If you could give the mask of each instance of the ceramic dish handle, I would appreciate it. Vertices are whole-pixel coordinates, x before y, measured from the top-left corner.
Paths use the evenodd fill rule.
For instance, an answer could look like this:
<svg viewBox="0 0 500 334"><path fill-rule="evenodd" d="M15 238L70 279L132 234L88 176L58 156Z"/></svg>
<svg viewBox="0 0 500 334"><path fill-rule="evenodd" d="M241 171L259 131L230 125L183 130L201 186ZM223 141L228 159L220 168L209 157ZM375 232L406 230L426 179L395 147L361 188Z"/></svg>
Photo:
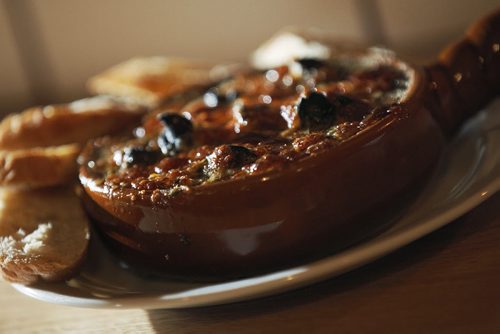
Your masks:
<svg viewBox="0 0 500 334"><path fill-rule="evenodd" d="M428 103L436 119L446 134L453 134L463 122L476 113L500 93L500 8L472 24L462 39L446 47L439 55L437 62L426 67L429 83L429 99Z"/></svg>

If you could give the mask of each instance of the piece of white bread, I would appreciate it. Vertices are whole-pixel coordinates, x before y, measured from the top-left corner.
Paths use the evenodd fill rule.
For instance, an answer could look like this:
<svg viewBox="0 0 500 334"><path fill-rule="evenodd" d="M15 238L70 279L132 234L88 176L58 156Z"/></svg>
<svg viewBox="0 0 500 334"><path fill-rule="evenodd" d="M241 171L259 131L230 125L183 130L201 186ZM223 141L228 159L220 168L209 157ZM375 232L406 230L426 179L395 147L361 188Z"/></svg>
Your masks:
<svg viewBox="0 0 500 334"><path fill-rule="evenodd" d="M229 74L222 71L222 67L214 68L211 64L197 62L176 58L158 57L142 57L134 58L119 64L92 78L88 82L88 87L92 94L107 94L115 96L126 97L148 107L156 107L164 100L192 88L205 86Z"/></svg>
<svg viewBox="0 0 500 334"><path fill-rule="evenodd" d="M0 186L28 188L33 188L51 186L67 183L75 179L77 172L77 158L80 151L80 144L70 144L61 146L41 148L43 147L10 151L0 151Z"/></svg>
<svg viewBox="0 0 500 334"><path fill-rule="evenodd" d="M146 110L142 107L124 100L105 96L98 96L84 99L67 104L53 105L31 108L20 113L7 116L0 124L0 150L14 150L38 147L56 146L73 143L84 143L89 139L119 132L130 129L138 124Z"/></svg>
<svg viewBox="0 0 500 334"><path fill-rule="evenodd" d="M85 257L87 251L89 239L89 225L88 220L84 213L79 200L73 189L69 188L46 188L46 189L22 191L2 189L0 193L0 274L7 281L25 284L31 284L40 280L49 281L58 281L69 277L75 273Z"/></svg>

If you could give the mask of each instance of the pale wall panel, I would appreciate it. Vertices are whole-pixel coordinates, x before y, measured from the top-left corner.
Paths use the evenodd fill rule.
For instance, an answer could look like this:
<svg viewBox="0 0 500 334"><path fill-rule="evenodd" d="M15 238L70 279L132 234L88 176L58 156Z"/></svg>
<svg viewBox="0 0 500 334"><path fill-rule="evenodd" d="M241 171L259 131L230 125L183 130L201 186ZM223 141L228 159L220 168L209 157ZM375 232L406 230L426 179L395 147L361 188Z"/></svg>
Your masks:
<svg viewBox="0 0 500 334"><path fill-rule="evenodd" d="M137 55L174 55L217 60L242 60L260 43L283 26L292 25L307 27L314 26L328 30L341 37L363 39L362 30L355 7L356 2L347 0L335 1L314 0L310 1L296 0L257 1L203 0L166 1L154 0L147 1L129 0L78 1L56 0L46 1L30 0L40 25L40 34L53 69L56 83L54 89L59 99L70 99L82 93L85 80L91 75L115 63Z"/></svg>
<svg viewBox="0 0 500 334"><path fill-rule="evenodd" d="M9 22L6 11L0 1L0 116L19 110L27 106L31 103L31 98L27 79L20 60L18 52Z"/></svg>
<svg viewBox="0 0 500 334"><path fill-rule="evenodd" d="M464 1L454 0L378 0L383 26L389 46L413 58L425 60L431 58L438 53L441 48L451 41L461 36L468 25L476 19L491 10L500 6L500 0L468 0Z"/></svg>

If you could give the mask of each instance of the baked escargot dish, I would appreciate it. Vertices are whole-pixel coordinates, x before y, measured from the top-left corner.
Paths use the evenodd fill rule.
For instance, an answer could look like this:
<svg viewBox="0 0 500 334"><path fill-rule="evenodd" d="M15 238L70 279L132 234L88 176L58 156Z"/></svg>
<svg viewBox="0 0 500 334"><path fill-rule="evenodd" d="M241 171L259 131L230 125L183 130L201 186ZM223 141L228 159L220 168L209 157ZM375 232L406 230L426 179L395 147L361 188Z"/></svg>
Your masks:
<svg viewBox="0 0 500 334"><path fill-rule="evenodd" d="M401 214L428 179L439 158L447 138L465 119L493 96L495 76L482 74L486 65L480 58L496 66L499 55L468 38L459 46L445 52L438 64L424 69L399 60L393 52L380 48L346 51L332 51L326 56L293 58L275 67L262 69L240 68L229 77L174 103L165 102L147 114L141 125L127 137L105 137L89 142L80 157L80 180L85 190L84 204L95 225L112 249L130 264L159 273L193 279L219 279L252 275L324 256L383 230L391 220ZM468 95L476 81L483 85L482 94ZM491 44L490 36L477 37ZM455 80L457 73L462 75L460 83Z"/></svg>

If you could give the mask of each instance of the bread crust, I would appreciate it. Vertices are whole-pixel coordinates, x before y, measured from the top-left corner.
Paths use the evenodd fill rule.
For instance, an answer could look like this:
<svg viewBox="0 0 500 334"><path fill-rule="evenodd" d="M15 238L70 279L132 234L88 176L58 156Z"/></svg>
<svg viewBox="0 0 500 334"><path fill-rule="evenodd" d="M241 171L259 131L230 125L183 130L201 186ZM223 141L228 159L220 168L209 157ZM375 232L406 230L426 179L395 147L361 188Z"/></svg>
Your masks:
<svg viewBox="0 0 500 334"><path fill-rule="evenodd" d="M74 190L67 186L66 188L54 188L39 190L13 190L1 189L0 194L0 273L4 280L11 282L26 284L32 284L41 280L46 281L57 281L62 280L74 274L83 262L87 252L89 237L89 224Z"/></svg>
<svg viewBox="0 0 500 334"><path fill-rule="evenodd" d="M20 113L7 116L0 124L0 150L14 150L38 147L58 146L73 143L85 143L88 139L105 135L118 133L130 129L138 123L146 110L136 105L124 103L108 97L101 96L82 100L68 104L54 105L30 108Z"/></svg>
<svg viewBox="0 0 500 334"><path fill-rule="evenodd" d="M80 145L76 144L71 144L56 147L36 148L12 151L0 151L0 186L27 188L34 188L58 185L67 183L74 179L77 174L77 158L80 151Z"/></svg>
<svg viewBox="0 0 500 334"><path fill-rule="evenodd" d="M92 78L88 81L87 86L91 93L96 94L107 94L115 96L126 97L132 99L136 102L149 107L155 107L168 98L197 87L202 87L211 83L214 78L211 74L211 65L203 63L198 63L177 58L157 57L146 57L142 58L134 58L119 64Z"/></svg>

